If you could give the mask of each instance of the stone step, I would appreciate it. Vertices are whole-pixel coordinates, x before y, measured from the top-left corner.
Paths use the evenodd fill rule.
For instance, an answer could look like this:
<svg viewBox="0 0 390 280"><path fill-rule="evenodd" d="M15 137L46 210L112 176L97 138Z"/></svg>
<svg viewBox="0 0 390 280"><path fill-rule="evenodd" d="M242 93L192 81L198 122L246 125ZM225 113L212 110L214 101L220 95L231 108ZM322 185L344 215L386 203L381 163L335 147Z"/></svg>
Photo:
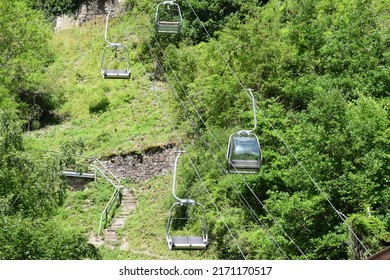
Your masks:
<svg viewBox="0 0 390 280"><path fill-rule="evenodd" d="M107 235L104 236L104 240L114 240L115 239L116 241L117 237L116 232L115 234L111 234Z"/></svg>
<svg viewBox="0 0 390 280"><path fill-rule="evenodd" d="M105 235L113 233L116 234L117 229L116 231L116 229L112 229L111 227L109 228L105 230L104 229L104 233Z"/></svg>
<svg viewBox="0 0 390 280"><path fill-rule="evenodd" d="M123 207L135 206L135 202L132 202L122 201L121 206L122 204L122 208Z"/></svg>
<svg viewBox="0 0 390 280"><path fill-rule="evenodd" d="M134 199L124 199L126 200L122 199L121 203L125 205L134 204L136 203L136 200Z"/></svg>
<svg viewBox="0 0 390 280"><path fill-rule="evenodd" d="M106 236L104 237L104 241L117 241L117 236L116 235L114 236Z"/></svg>
<svg viewBox="0 0 390 280"><path fill-rule="evenodd" d="M127 194L123 194L122 192L122 200L135 200L135 199L131 193Z"/></svg>
<svg viewBox="0 0 390 280"><path fill-rule="evenodd" d="M104 230L104 244L111 246L115 246L118 242L117 231L123 227L131 211L135 209L136 205L136 200L133 195L131 191L127 188L122 186L122 196L121 201L120 210L116 217L112 220L111 224L108 228Z"/></svg>
<svg viewBox="0 0 390 280"><path fill-rule="evenodd" d="M117 238L109 238L111 239L105 238L104 241L105 243L114 244L118 242Z"/></svg>
<svg viewBox="0 0 390 280"><path fill-rule="evenodd" d="M111 225L114 226L114 225L117 226L123 226L125 223L125 219L118 219L114 221L113 221Z"/></svg>
<svg viewBox="0 0 390 280"><path fill-rule="evenodd" d="M123 224L120 224L116 225L112 225L110 228L111 231L116 230L114 231L118 230L118 229L123 227Z"/></svg>

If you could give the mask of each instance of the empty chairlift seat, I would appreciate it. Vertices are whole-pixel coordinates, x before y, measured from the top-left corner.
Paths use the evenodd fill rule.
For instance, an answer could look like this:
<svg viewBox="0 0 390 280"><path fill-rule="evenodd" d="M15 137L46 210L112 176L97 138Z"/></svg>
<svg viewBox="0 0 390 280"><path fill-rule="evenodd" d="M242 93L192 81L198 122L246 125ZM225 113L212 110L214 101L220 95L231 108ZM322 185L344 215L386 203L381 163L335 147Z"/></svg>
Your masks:
<svg viewBox="0 0 390 280"><path fill-rule="evenodd" d="M62 174L67 177L83 178L88 179L94 179L96 178L96 174L94 173L79 172L71 170L66 170L62 171Z"/></svg>
<svg viewBox="0 0 390 280"><path fill-rule="evenodd" d="M127 47L119 43L113 43L109 41L107 37L108 35L108 23L110 14L112 10L109 10L106 16L106 24L104 37L107 44L103 51L100 69L101 69L101 73L104 79L130 79L130 58L129 51ZM114 55L113 57L109 57L109 53L107 53L107 50L112 50Z"/></svg>
<svg viewBox="0 0 390 280"><path fill-rule="evenodd" d="M196 202L191 200L190 203L186 202L183 203L184 199L183 201L174 203L171 207L168 220L166 234L167 243L170 250L202 250L207 248L209 243L208 241L207 224L206 215L205 211L204 206ZM184 235L186 234L179 235L180 231L177 230L173 224L175 220L185 224L183 225L187 227L190 220L194 221L198 226L199 230L198 231L199 235ZM195 217L190 216L185 218L181 217L175 218L174 216L182 212L178 207L195 207L201 210L199 211L188 211L193 213L189 215L198 215ZM171 235L172 230L177 234Z"/></svg>
<svg viewBox="0 0 390 280"><path fill-rule="evenodd" d="M165 1L158 4L156 10L156 16L155 20L156 30L159 33L178 34L181 30L183 21L180 8L178 4L173 1Z"/></svg>
<svg viewBox="0 0 390 280"><path fill-rule="evenodd" d="M119 44L114 44L116 45L109 45L104 48L103 53L101 64L101 72L104 79L130 79L131 73L129 67L130 69L129 57L129 53L128 49L124 46ZM124 56L125 63L126 69L106 69L110 67L107 65L106 58L106 50L109 48L115 48L114 51L117 52L120 50L123 52Z"/></svg>

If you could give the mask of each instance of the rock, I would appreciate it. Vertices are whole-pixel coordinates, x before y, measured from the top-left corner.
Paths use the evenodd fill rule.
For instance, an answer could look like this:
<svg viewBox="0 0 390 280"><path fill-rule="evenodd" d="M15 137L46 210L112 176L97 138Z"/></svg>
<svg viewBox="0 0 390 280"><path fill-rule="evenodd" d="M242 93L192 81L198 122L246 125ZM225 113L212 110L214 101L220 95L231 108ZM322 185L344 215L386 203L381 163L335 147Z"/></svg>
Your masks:
<svg viewBox="0 0 390 280"><path fill-rule="evenodd" d="M150 151L139 154L118 155L102 162L112 173L120 179L130 178L136 181L146 181L152 177L164 175L173 170L175 155L175 148L169 144L167 147L160 149L156 149L151 152Z"/></svg>
<svg viewBox="0 0 390 280"><path fill-rule="evenodd" d="M62 30L81 26L87 22L91 22L95 24L99 22L105 22L105 17L109 8L114 8L119 11L122 8L123 0L115 0L113 6L111 0L84 0L76 14L72 16L68 15L62 15L57 18L55 24L55 30L58 31Z"/></svg>

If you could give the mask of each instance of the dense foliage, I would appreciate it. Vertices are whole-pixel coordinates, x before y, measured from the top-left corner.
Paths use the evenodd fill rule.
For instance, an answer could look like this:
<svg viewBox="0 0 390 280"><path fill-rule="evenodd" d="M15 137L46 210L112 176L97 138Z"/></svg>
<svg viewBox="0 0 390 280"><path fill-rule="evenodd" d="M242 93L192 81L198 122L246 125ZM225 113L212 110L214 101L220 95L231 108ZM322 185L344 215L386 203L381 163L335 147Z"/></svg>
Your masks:
<svg viewBox="0 0 390 280"><path fill-rule="evenodd" d="M0 114L0 208L1 213L0 224L0 259L65 259L98 258L98 253L93 246L87 244L85 236L72 229L61 228L56 224L51 222L51 217L56 214L58 207L62 206L64 200L66 184L61 177L62 163L66 158L62 158L55 155L41 153L25 150L22 138L22 124L15 112L8 109L1 109Z"/></svg>
<svg viewBox="0 0 390 280"><path fill-rule="evenodd" d="M50 88L45 82L45 72L48 66L53 60L53 54L49 46L51 32L40 12L32 9L23 1L11 1L0 2L0 11L2 15L0 21L1 34L0 63L0 213L0 259L69 259L92 258L98 257L96 249L92 246L87 244L85 236L72 229L61 228L50 221L64 201L66 184L61 175L63 161L60 157L25 149L22 136L23 128L29 128L34 121L38 121L37 128L42 117L47 117L46 113L55 108L55 98Z"/></svg>
<svg viewBox="0 0 390 280"><path fill-rule="evenodd" d="M194 135L200 136L197 155L205 162L204 171L215 197L221 197L220 192L233 191L236 185L236 194L219 202L239 209L226 211L239 243L245 249L244 254L251 258L361 259L389 244L389 180L389 161L390 143L386 136L389 132L389 42L388 31L390 6L388 1L351 0L347 1L269 1L266 5L245 7L245 17L235 16L230 18L216 40L192 46L182 44L177 47L171 45L165 49L165 64L176 87L178 107L183 113L182 123L194 128ZM264 164L259 175L232 179L221 175L220 168L209 160L220 154L231 132L252 126L250 101L245 92L246 87L255 89L260 122L257 129L264 155ZM217 220L211 236L219 241L221 258L232 258L232 252L238 252L237 244L231 243L231 248L226 248L229 232L220 228ZM245 201L250 201L250 207L245 207ZM223 156L217 157L223 163ZM255 220L251 209L255 210Z"/></svg>
<svg viewBox="0 0 390 280"><path fill-rule="evenodd" d="M31 9L24 1L12 1L0 2L0 11L2 15L0 22L1 33L0 64L0 105L6 107L12 107L17 109L20 113L26 124L26 129L37 128L42 124L49 122L53 111L59 103L61 99L55 89L52 88L50 84L45 83L45 72L54 59L53 52L49 45L49 41L51 34L50 27L44 19L42 13L36 10Z"/></svg>
<svg viewBox="0 0 390 280"><path fill-rule="evenodd" d="M83 1L84 0L62 0L60 1L56 0L26 0L29 5L35 9L42 11L44 13L46 20L50 21L55 19L55 17L65 14L74 14L80 6Z"/></svg>

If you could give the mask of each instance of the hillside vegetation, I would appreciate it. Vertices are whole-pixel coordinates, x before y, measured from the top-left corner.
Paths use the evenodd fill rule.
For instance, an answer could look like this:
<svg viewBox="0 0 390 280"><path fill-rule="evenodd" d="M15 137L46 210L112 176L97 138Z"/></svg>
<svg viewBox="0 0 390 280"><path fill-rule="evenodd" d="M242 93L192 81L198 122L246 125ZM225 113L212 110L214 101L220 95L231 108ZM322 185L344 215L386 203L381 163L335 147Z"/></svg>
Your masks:
<svg viewBox="0 0 390 280"><path fill-rule="evenodd" d="M390 192L388 186L390 181L389 98L390 75L389 28L390 2L385 0L224 1L182 0L177 2L182 8L184 23L181 34L175 36L156 34L152 24L157 1L127 0L123 10L110 20L109 40L124 44L130 49L131 80L109 80L101 78L100 65L104 46L104 21L54 33L47 22L59 13L70 12L79 6L80 1L67 1L60 7L40 1L10 1L0 3L2 37L0 53L0 226L0 259L365 259L390 244ZM180 159L178 169L178 196L194 198L206 206L210 245L206 251L168 251L165 239L165 228L170 206L175 201L171 194L172 175L158 176L145 182L124 180L123 184L134 193L138 203L118 235L129 243L125 249L94 246L88 243L88 236L96 235L100 214L111 194L110 186L103 182L90 183L83 191L71 191L61 174L74 153L102 159L132 153L140 153L149 148L163 146L167 143L176 143L176 149L188 151ZM255 132L259 138L264 158L260 172L255 175L226 174L226 149L230 133L253 127L252 105L247 93L248 88L252 89L256 99L257 126ZM44 150L56 150L62 153L51 153Z"/></svg>

